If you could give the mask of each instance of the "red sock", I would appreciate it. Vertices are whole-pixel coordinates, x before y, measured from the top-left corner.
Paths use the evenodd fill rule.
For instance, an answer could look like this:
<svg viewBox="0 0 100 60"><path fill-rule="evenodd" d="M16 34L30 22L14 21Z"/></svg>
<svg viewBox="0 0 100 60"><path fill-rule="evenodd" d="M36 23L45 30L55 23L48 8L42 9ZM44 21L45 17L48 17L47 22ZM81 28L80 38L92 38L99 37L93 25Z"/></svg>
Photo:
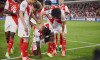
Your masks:
<svg viewBox="0 0 100 60"><path fill-rule="evenodd" d="M22 53L23 42L23 38L21 38L20 41L20 50Z"/></svg>
<svg viewBox="0 0 100 60"><path fill-rule="evenodd" d="M56 34L56 46L58 41L58 36L57 35L59 34Z"/></svg>
<svg viewBox="0 0 100 60"><path fill-rule="evenodd" d="M63 40L62 44L63 46L63 51L65 51L66 47L66 40Z"/></svg>
<svg viewBox="0 0 100 60"><path fill-rule="evenodd" d="M9 43L9 38L6 38L6 42Z"/></svg>
<svg viewBox="0 0 100 60"><path fill-rule="evenodd" d="M53 44L53 50L56 50L56 44Z"/></svg>
<svg viewBox="0 0 100 60"><path fill-rule="evenodd" d="M48 46L48 53L50 53L52 49L53 43L53 41L49 41Z"/></svg>
<svg viewBox="0 0 100 60"><path fill-rule="evenodd" d="M22 51L23 53L23 57L26 57L27 56L28 46L28 42L23 42L23 51Z"/></svg>
<svg viewBox="0 0 100 60"><path fill-rule="evenodd" d="M9 52L13 45L13 42L14 38L10 38L9 40L7 52Z"/></svg>
<svg viewBox="0 0 100 60"><path fill-rule="evenodd" d="M60 32L60 45L62 45L62 36Z"/></svg>

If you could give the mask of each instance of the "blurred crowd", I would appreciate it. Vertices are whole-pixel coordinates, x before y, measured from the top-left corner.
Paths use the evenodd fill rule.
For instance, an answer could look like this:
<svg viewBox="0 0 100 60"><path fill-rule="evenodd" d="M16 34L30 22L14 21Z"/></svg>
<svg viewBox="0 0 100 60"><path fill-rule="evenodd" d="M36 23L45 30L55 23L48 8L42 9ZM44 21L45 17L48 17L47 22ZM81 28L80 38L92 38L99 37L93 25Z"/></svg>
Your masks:
<svg viewBox="0 0 100 60"><path fill-rule="evenodd" d="M86 3L81 3L67 4L67 5L69 9L73 16L74 17L100 17L100 2L84 2ZM1 4L0 2L0 16L3 16L4 7L4 3L6 2L2 2Z"/></svg>
<svg viewBox="0 0 100 60"><path fill-rule="evenodd" d="M67 5L70 11L73 15L73 17L100 17L100 2L87 2L85 3L81 3L67 4Z"/></svg>

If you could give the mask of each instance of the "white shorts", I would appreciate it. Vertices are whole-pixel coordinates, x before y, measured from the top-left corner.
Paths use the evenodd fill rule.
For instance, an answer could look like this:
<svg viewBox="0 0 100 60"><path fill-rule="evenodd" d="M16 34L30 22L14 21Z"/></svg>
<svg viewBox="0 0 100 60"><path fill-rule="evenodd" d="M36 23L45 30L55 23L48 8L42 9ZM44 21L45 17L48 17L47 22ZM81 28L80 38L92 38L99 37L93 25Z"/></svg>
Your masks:
<svg viewBox="0 0 100 60"><path fill-rule="evenodd" d="M17 21L19 22L18 25L18 36L21 37L30 37L30 32L31 28L30 25L26 25L28 26L28 33L26 32L23 25L21 21Z"/></svg>
<svg viewBox="0 0 100 60"><path fill-rule="evenodd" d="M62 24L58 24L57 26L55 23L53 30L54 28L54 33L56 34L60 32L61 34L62 32ZM64 32L67 33L66 23L64 27Z"/></svg>
<svg viewBox="0 0 100 60"><path fill-rule="evenodd" d="M17 27L16 23L14 21L11 16L7 16L5 20L5 32L9 32L8 31L16 33Z"/></svg>
<svg viewBox="0 0 100 60"><path fill-rule="evenodd" d="M34 33L33 40L33 41L37 41L36 42L40 41L40 35L39 30L35 28L34 31L33 35Z"/></svg>

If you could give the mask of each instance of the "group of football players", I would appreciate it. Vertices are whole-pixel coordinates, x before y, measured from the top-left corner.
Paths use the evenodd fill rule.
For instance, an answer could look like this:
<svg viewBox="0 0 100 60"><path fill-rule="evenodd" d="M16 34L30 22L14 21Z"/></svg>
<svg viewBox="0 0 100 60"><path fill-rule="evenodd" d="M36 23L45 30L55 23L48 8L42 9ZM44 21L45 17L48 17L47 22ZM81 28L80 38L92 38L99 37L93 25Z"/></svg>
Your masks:
<svg viewBox="0 0 100 60"><path fill-rule="evenodd" d="M54 6L50 0L45 1L45 6L42 7L41 3L37 0L23 0L25 1L19 0L7 0L5 5L4 12L6 14L5 27L5 32L6 40L8 44L7 51L5 55L5 57L10 58L9 54L10 50L12 55L14 53L13 49L14 50L13 44L14 38L15 32L16 34L17 27L18 25L18 35L20 38L20 49L21 53L20 57L22 57L22 60L33 60L27 56L31 56L30 55L28 52L28 48L30 36L30 32L32 27L34 27L33 37L32 48L32 52L34 55L38 55L39 58L42 58L41 52L40 47L41 49L41 41L45 43L49 42L48 43L48 50L47 54L49 57L53 57L53 55L57 55L56 48L57 50L58 33L60 33L60 42L59 51L62 51L62 56L65 56L66 42L67 29L66 26L66 14L69 14L70 13L68 7L63 4L64 2L64 0L59 0L59 4ZM45 24L43 21L43 17L46 17L47 18L47 22Z"/></svg>

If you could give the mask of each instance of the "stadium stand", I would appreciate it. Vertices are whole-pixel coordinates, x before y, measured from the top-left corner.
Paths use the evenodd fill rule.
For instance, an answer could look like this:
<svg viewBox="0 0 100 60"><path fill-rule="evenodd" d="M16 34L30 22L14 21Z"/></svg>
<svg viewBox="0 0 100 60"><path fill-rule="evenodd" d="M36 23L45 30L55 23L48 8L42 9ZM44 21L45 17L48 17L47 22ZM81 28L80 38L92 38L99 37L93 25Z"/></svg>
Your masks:
<svg viewBox="0 0 100 60"><path fill-rule="evenodd" d="M74 17L100 17L100 2L88 2L82 3L83 2L79 3L68 4L68 6ZM70 7L71 7L71 8L70 9Z"/></svg>

